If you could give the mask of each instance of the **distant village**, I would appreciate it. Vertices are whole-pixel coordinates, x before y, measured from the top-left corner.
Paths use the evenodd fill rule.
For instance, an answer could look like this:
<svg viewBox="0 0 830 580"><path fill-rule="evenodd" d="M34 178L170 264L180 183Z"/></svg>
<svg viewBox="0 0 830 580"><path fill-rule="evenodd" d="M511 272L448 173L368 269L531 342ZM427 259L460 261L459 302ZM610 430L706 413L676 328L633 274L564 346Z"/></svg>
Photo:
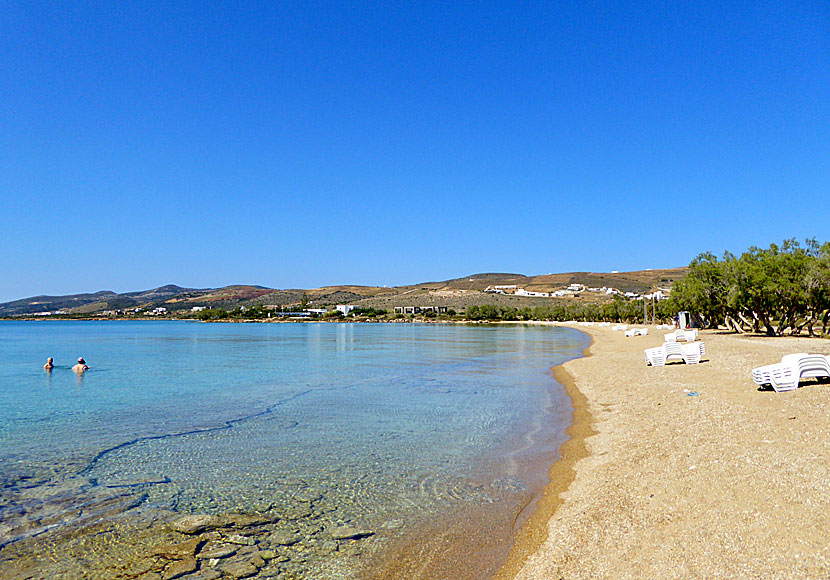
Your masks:
<svg viewBox="0 0 830 580"><path fill-rule="evenodd" d="M553 292L541 292L529 291L514 285L502 285L488 286L484 291L485 293L533 297L553 297L560 298L577 295L587 292L608 295L620 295L632 299L661 300L668 298L669 289L659 289L651 293L643 295L632 292L623 292L615 288L609 287L587 287L583 284L575 283L570 285L565 289L557 290Z"/></svg>

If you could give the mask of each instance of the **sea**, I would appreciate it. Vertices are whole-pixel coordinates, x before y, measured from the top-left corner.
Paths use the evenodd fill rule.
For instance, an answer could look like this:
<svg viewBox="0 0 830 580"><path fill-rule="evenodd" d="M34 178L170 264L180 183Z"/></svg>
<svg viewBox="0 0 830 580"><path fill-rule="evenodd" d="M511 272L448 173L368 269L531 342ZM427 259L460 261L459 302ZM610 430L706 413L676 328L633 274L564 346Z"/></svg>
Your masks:
<svg viewBox="0 0 830 580"><path fill-rule="evenodd" d="M527 468L553 463L573 413L568 397L552 376L550 368L579 356L590 340L584 333L568 328L518 324L203 323L182 321L54 321L0 321L0 567L67 577L138 577L156 535L172 542L171 523L186 515L247 515L250 526L234 529L239 556L258 551L256 578L355 578L417 531L454 525L450 514L496 511L520 515L538 494L545 474ZM109 544L97 559L89 556L103 528ZM206 541L217 543L230 537L230 531L217 528ZM70 369L81 356L91 368L80 376ZM220 570L225 559L199 560L203 572L209 563ZM50 373L41 367L51 355L56 365Z"/></svg>

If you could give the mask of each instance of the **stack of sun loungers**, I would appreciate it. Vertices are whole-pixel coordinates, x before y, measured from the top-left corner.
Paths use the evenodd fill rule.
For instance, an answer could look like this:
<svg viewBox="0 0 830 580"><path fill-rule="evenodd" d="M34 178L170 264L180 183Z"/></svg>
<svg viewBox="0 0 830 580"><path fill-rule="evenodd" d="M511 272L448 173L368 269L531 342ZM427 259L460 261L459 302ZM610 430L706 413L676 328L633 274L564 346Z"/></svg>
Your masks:
<svg viewBox="0 0 830 580"><path fill-rule="evenodd" d="M753 381L760 386L765 385L771 385L776 392L789 391L798 388L801 378L830 377L830 357L818 354L799 353L784 356L780 363L759 367L752 370Z"/></svg>
<svg viewBox="0 0 830 580"><path fill-rule="evenodd" d="M664 335L665 342L662 346L646 349L644 350L645 360L648 365L655 366L664 366L668 360L675 359L681 359L687 364L698 364L703 356L706 354L704 343L696 341L697 337L697 330L678 330L674 332ZM685 343L677 342L680 340L686 341Z"/></svg>
<svg viewBox="0 0 830 580"><path fill-rule="evenodd" d="M631 337L641 335L639 336L644 336L648 335L648 329L646 328L639 329L635 328L635 329L628 330L624 333L626 338L627 337Z"/></svg>
<svg viewBox="0 0 830 580"><path fill-rule="evenodd" d="M664 335L665 342L692 342L697 340L698 333L697 329L679 329Z"/></svg>

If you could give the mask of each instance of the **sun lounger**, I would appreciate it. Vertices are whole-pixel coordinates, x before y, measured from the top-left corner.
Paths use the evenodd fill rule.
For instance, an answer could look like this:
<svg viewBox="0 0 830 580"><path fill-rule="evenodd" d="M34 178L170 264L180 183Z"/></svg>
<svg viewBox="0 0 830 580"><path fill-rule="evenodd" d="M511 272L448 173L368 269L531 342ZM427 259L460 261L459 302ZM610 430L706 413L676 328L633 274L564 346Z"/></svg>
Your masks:
<svg viewBox="0 0 830 580"><path fill-rule="evenodd" d="M776 392L790 391L798 388L801 378L830 377L830 357L818 354L798 353L784 356L781 362L756 368L752 370L753 381L760 386L770 384Z"/></svg>
<svg viewBox="0 0 830 580"><path fill-rule="evenodd" d="M696 340L698 336L698 332L697 329L679 329L664 335L664 340L667 342L692 342Z"/></svg>
<svg viewBox="0 0 830 580"><path fill-rule="evenodd" d="M624 333L626 337L640 336L644 336L648 334L648 329L646 328L638 329L634 329L628 330Z"/></svg>
<svg viewBox="0 0 830 580"><path fill-rule="evenodd" d="M665 352L663 347L655 347L653 348L649 348L644 350L645 360L648 365L655 366L665 366Z"/></svg>
<svg viewBox="0 0 830 580"><path fill-rule="evenodd" d="M653 366L664 366L669 359L681 359L687 364L698 364L705 353L705 346L703 342L698 342L683 344L675 342L667 342L661 346L648 349L644 351L646 362Z"/></svg>

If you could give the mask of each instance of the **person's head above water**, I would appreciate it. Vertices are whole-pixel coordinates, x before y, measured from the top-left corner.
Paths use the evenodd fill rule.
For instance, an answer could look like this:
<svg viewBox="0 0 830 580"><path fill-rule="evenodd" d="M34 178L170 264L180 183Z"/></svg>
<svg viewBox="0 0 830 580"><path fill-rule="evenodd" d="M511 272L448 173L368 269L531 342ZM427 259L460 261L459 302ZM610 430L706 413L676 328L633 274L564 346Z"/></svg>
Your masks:
<svg viewBox="0 0 830 580"><path fill-rule="evenodd" d="M79 357L78 359L78 363L74 366L72 367L74 371L79 372L83 372L87 370L89 368L85 362L84 358L83 357Z"/></svg>

